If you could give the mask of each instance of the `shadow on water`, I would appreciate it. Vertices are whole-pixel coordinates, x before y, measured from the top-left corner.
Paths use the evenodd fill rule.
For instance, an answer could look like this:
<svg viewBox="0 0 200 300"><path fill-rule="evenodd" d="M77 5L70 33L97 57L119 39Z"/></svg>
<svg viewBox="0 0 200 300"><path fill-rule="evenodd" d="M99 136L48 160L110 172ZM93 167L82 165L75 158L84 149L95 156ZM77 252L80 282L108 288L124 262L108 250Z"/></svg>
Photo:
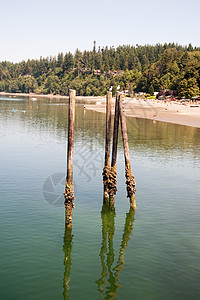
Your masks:
<svg viewBox="0 0 200 300"><path fill-rule="evenodd" d="M99 257L100 255L102 271L100 279L96 281L98 288L97 288L101 296L105 295L105 299L115 299L118 293L118 289L121 287L119 283L119 276L125 262L124 259L125 254L124 252L127 246L128 241L132 233L133 228L134 216L135 212L131 207L126 217L122 239L119 252L119 256L115 267L113 267L114 259L115 255L114 252L113 241L115 230L115 216L116 216L114 207L111 209L108 205L104 203L102 207L101 215L102 221L102 240L100 252Z"/></svg>
<svg viewBox="0 0 200 300"><path fill-rule="evenodd" d="M64 291L63 292L63 297L65 300L69 299L69 292L68 292L70 288L69 286L70 280L70 274L72 261L71 257L73 241L72 228L66 227L65 226L65 231L63 240L64 244L63 243L64 261L64 265L65 269L64 273L63 286Z"/></svg>

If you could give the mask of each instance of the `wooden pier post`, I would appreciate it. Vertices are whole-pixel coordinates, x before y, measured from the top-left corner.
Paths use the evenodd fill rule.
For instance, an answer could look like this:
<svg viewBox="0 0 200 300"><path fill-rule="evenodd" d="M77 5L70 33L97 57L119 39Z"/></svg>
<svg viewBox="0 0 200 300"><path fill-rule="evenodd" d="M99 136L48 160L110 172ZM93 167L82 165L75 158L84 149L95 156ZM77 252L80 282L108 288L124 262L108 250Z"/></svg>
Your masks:
<svg viewBox="0 0 200 300"><path fill-rule="evenodd" d="M134 209L136 208L135 195L135 191L136 191L135 187L136 185L133 174L132 173L130 160L128 142L127 129L126 124L126 120L122 105L122 94L120 94L119 97L119 110L120 114L121 126L122 135L124 151L125 163L125 172L127 188L127 197L131 198L130 199L130 206Z"/></svg>
<svg viewBox="0 0 200 300"><path fill-rule="evenodd" d="M114 207L114 197L116 193L117 189L116 187L117 179L116 163L117 157L117 151L118 137L119 119L119 92L116 93L115 110L114 122L113 137L112 158L110 175L109 178L109 203L111 207Z"/></svg>
<svg viewBox="0 0 200 300"><path fill-rule="evenodd" d="M105 152L105 162L102 176L103 174L104 192L104 202L108 202L109 196L108 189L110 169L110 154L111 136L111 112L112 96L112 92L108 91L110 92L107 92L106 103L106 133Z"/></svg>
<svg viewBox="0 0 200 300"><path fill-rule="evenodd" d="M65 187L64 193L65 203L65 212L66 220L65 218L66 226L71 226L72 224L72 209L74 208L74 204L73 201L75 201L74 193L73 180L73 157L74 137L74 132L75 112L75 91L73 90L69 90L69 104L68 125L68 139L67 160L67 173Z"/></svg>

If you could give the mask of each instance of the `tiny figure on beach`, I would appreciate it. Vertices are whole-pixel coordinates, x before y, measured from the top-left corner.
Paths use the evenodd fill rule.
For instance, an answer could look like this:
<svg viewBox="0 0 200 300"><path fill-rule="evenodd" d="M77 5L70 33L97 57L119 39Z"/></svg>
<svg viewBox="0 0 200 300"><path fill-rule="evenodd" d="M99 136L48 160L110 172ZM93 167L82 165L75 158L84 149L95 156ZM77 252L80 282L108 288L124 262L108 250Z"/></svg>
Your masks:
<svg viewBox="0 0 200 300"><path fill-rule="evenodd" d="M153 115L153 122L155 125L156 121L156 115Z"/></svg>

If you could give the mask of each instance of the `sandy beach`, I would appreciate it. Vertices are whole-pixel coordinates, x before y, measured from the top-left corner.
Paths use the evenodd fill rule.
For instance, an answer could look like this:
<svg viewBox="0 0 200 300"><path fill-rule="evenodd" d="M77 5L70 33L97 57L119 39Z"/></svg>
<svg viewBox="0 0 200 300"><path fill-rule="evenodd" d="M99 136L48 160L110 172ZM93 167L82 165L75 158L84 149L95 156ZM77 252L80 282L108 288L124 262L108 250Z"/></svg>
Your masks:
<svg viewBox="0 0 200 300"><path fill-rule="evenodd" d="M195 108L195 104L189 105L190 104L184 105L179 103L171 102L166 102L159 100L145 100L141 99L139 100L128 98L123 99L123 105L126 116L150 119L154 121L152 122L160 121L172 123L200 128L200 106ZM93 105L87 104L84 108L104 113L106 112L105 101L105 97L102 101L98 101ZM114 113L114 104L115 100L113 97L112 102L112 113Z"/></svg>

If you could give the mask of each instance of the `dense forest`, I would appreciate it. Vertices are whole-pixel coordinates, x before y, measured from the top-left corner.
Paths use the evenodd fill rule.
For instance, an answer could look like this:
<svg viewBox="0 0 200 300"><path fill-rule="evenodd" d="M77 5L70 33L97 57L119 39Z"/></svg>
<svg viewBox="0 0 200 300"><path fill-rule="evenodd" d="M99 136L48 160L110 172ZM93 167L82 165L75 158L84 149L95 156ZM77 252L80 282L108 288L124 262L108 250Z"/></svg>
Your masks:
<svg viewBox="0 0 200 300"><path fill-rule="evenodd" d="M37 60L34 59L18 63L14 63L5 61L0 63L0 91L20 93L55 94L67 95L70 88L76 89L77 95L92 96L105 95L107 90L112 86L114 95L118 84L122 90L128 90L131 95L134 92L146 92L152 95L157 91L168 89L175 90L178 95L190 98L199 94L200 90L200 48L194 47L190 44L189 46L183 46L173 43L161 45L162 44L140 46L140 45L133 46L127 45L109 48L105 47L97 49L94 41L93 50L80 52L77 48L74 54L68 52L64 54L60 53L55 57L41 58Z"/></svg>

